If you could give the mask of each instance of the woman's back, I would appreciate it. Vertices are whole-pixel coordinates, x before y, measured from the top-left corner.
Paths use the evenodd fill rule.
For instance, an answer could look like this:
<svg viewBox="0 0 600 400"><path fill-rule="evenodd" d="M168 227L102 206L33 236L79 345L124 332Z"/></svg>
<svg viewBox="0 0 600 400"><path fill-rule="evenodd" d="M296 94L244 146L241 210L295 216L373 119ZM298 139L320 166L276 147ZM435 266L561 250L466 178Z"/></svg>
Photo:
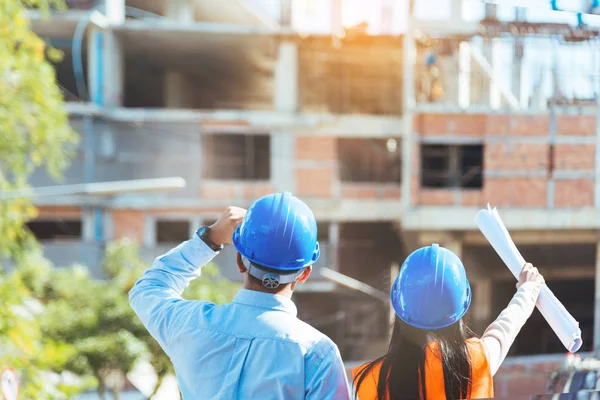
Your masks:
<svg viewBox="0 0 600 400"><path fill-rule="evenodd" d="M489 398L493 397L493 381L490 366L486 356L485 349L480 339L473 338L466 341L471 367L471 377L472 383L468 392L470 398ZM446 399L445 383L439 342L431 342L427 348L425 362L425 377L426 399L421 400L441 400ZM359 400L378 400L377 394L379 378L382 362L380 362L371 369L366 377L362 381L357 393ZM355 385L360 374L368 364L365 364L353 370L353 378ZM389 399L389 393L385 400L397 400L395 399Z"/></svg>

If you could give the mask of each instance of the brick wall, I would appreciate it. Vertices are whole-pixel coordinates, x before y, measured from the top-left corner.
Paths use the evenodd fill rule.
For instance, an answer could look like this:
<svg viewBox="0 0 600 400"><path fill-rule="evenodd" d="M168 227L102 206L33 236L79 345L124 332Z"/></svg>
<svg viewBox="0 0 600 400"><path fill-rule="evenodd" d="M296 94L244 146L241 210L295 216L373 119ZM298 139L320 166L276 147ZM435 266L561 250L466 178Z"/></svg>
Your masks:
<svg viewBox="0 0 600 400"><path fill-rule="evenodd" d="M564 355L550 355L548 356L516 357L507 359L496 374L494 380L495 398L512 398L530 395L537 395L546 393L549 378L552 373L560 368L564 359Z"/></svg>
<svg viewBox="0 0 600 400"><path fill-rule="evenodd" d="M592 207L594 202L595 145L591 139L595 134L595 116L558 115L553 126L548 114L526 115L491 114L421 114L414 117L414 130L418 139L428 140L428 143L449 143L473 143L474 138L484 144L484 173L483 188L479 190L453 188L433 189L420 187L419 140L416 141L413 164L415 171L413 175L411 204L415 205L432 206L448 206L452 205L479 206L491 201L496 205L507 207L544 208L548 207L565 208ZM551 127L555 126L556 139L551 158Z"/></svg>
<svg viewBox="0 0 600 400"><path fill-rule="evenodd" d="M121 209L112 209L113 239L129 238L139 244L143 243L145 227L145 212L137 210Z"/></svg>
<svg viewBox="0 0 600 400"><path fill-rule="evenodd" d="M332 137L322 137L296 136L295 173L295 182L296 194L300 196L322 198L330 198L334 196L338 179L337 174L337 159L336 138Z"/></svg>

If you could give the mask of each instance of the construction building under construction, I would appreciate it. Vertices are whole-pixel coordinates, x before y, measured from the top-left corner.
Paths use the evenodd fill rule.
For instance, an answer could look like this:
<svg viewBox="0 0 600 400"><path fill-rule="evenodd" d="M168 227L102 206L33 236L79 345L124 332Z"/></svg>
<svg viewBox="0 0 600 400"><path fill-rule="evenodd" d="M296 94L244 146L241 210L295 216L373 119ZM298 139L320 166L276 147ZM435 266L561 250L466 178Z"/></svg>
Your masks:
<svg viewBox="0 0 600 400"><path fill-rule="evenodd" d="M522 254L542 271L549 286L581 325L586 353L600 347L600 246L600 137L597 100L600 57L599 31L594 24L579 25L574 14L564 14L560 22L534 19L528 10L450 0L443 20L422 19L424 5L388 0L377 1L380 25L359 24L342 28L344 0L169 0L70 0L70 9L46 19L31 11L33 29L66 56L56 67L58 81L64 90L72 125L82 138L78 154L63 183L74 183L181 176L188 182L184 190L150 195L130 194L100 197L66 196L37 198L41 216L29 226L42 242L47 256L59 266L82 261L96 269L106 242L126 236L138 242L148 261L187 238L202 224L212 222L227 205L249 206L254 199L273 191L290 191L310 204L318 220L322 255L309 281L295 294L300 317L329 335L338 344L346 362L366 360L382 353L388 340L390 311L388 302L326 279L320 272L324 266L387 293L394 273L406 255L421 246L437 242L463 257L475 296L468 318L478 334L504 309L515 290L514 278L477 229L473 216L489 202L497 207ZM502 397L545 392L548 376L566 352L537 310L511 349L511 354L496 377L496 395ZM312 18L307 5L326 4L330 21L327 31L309 32L293 21ZM215 260L226 277L240 281L231 247ZM32 179L33 186L50 186L53 182L41 172Z"/></svg>

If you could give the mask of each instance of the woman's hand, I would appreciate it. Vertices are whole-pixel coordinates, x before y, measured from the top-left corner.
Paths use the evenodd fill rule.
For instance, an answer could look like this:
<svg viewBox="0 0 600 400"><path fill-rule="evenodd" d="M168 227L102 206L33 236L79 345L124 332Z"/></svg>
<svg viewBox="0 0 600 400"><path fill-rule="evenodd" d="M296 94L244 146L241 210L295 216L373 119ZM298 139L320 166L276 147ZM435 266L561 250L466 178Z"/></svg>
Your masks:
<svg viewBox="0 0 600 400"><path fill-rule="evenodd" d="M537 283L541 285L545 284L545 281L543 277L539 272L537 268L535 268L531 263L526 263L521 272L518 281L517 285L517 289L523 284L527 282L533 282Z"/></svg>

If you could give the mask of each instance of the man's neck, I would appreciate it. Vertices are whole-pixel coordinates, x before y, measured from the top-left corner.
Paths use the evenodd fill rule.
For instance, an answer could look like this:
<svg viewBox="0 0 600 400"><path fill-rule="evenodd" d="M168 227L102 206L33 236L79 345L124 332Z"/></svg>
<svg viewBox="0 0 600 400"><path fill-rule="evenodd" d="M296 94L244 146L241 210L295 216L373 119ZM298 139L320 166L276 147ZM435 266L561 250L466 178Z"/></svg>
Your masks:
<svg viewBox="0 0 600 400"><path fill-rule="evenodd" d="M270 290L258 285L251 283L246 280L243 285L244 289L256 291L264 293L277 295L285 297L291 300L293 292L291 285L286 285L280 290Z"/></svg>

